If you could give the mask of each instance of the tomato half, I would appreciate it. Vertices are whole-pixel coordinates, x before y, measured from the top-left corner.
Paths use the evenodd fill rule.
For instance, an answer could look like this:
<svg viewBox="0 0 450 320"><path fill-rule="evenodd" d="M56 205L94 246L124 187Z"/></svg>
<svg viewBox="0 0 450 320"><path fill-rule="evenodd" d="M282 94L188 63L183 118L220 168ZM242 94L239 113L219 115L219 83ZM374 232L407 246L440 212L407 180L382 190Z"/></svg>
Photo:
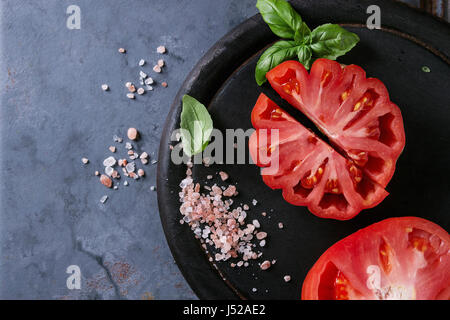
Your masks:
<svg viewBox="0 0 450 320"><path fill-rule="evenodd" d="M262 169L263 181L272 189L282 189L284 198L293 205L307 206L312 213L320 217L344 220L352 218L363 209L370 208L381 202L388 194L384 189L392 177L397 160L405 145L405 136L402 117L399 108L389 100L388 92L382 82L373 78L366 78L364 70L357 66L351 65L344 68L337 62L326 59L317 59L312 66L310 74L298 61L286 61L269 71L266 76L272 86L285 100L308 116L329 139L332 145L326 144L262 94L252 111L252 124L257 130L250 140L249 145L254 162L261 167L271 167L274 162L280 163L278 169ZM260 129L279 129L279 142L275 143L269 139L260 139ZM267 153L265 161L261 155Z"/></svg>
<svg viewBox="0 0 450 320"><path fill-rule="evenodd" d="M310 270L303 284L302 293L302 299L311 300L398 299L416 299L421 300L450 299L450 236L446 231L437 225L425 219L414 217L403 217L387 219L360 230L338 242L328 249L318 260Z"/></svg>
<svg viewBox="0 0 450 320"><path fill-rule="evenodd" d="M250 153L254 162L263 168L261 172L264 181L270 188L283 190L283 196L288 202L296 205L307 206L311 212L320 217L344 220L352 218L363 209L373 207L383 200L388 194L383 187L369 179L364 172L357 167L353 160L345 158L318 137L311 131L303 126L267 97L261 94L252 112L252 123L256 130L250 138L249 145ZM278 137L274 137L276 133Z"/></svg>
<svg viewBox="0 0 450 320"><path fill-rule="evenodd" d="M272 86L285 100L308 116L329 139L333 144L341 149L374 181L385 187L393 176L396 162L405 145L405 136L400 109L390 101L387 89L380 80L373 78L366 78L365 70L355 65L350 65L343 68L336 61L325 59L317 59L313 64L309 74L302 64L296 61L286 61L268 72L266 76Z"/></svg>

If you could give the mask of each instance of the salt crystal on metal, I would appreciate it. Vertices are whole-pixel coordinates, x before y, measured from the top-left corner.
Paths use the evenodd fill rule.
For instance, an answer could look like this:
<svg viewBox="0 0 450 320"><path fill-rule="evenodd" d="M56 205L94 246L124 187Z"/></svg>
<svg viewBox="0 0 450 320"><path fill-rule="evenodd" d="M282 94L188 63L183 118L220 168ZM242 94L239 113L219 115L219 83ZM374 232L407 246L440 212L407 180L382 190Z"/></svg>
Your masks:
<svg viewBox="0 0 450 320"><path fill-rule="evenodd" d="M135 170L135 163L133 162L131 162L127 164L126 167L127 172L134 172Z"/></svg>
<svg viewBox="0 0 450 320"><path fill-rule="evenodd" d="M157 49L157 53L163 54L167 51L166 50L165 46L159 46Z"/></svg>
<svg viewBox="0 0 450 320"><path fill-rule="evenodd" d="M144 79L147 78L148 75L144 72L142 71L141 70L139 74L140 78Z"/></svg>
<svg viewBox="0 0 450 320"><path fill-rule="evenodd" d="M106 167L113 167L116 163L116 159L112 156L111 156L107 158L103 161L103 165Z"/></svg>
<svg viewBox="0 0 450 320"><path fill-rule="evenodd" d="M110 166L106 166L108 167L105 167L105 173L109 176L111 177L113 173L114 169Z"/></svg>

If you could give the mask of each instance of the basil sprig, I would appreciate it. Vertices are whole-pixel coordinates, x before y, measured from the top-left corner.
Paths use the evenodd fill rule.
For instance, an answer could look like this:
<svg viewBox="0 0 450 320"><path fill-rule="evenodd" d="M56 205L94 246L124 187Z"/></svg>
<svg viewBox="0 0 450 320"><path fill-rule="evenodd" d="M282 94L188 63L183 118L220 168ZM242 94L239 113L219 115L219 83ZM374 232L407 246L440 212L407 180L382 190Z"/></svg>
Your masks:
<svg viewBox="0 0 450 320"><path fill-rule="evenodd" d="M181 125L181 135L183 150L188 156L192 156L201 152L205 149L208 144L213 128L213 123L210 114L204 105L194 98L188 95L184 95L182 99Z"/></svg>
<svg viewBox="0 0 450 320"><path fill-rule="evenodd" d="M255 74L255 78L258 85L262 85L266 80L265 76L267 72L282 62L297 57L300 62L304 65L306 69L310 68L313 61L318 58L325 58L333 60L351 50L359 41L359 37L355 34L350 32L335 24L324 24L311 31L301 17L286 0L257 0L256 6L273 33L286 40L279 41L267 49L261 56L257 63Z"/></svg>

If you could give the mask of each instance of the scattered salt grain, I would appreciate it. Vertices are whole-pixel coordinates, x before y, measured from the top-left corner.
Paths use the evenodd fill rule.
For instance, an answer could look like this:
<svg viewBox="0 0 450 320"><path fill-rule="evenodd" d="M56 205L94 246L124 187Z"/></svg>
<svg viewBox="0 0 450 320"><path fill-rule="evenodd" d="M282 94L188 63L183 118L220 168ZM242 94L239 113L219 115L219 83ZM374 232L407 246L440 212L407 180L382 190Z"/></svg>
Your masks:
<svg viewBox="0 0 450 320"><path fill-rule="evenodd" d="M260 228L260 224L258 220L254 219L256 220L253 220L252 222L255 227L256 228Z"/></svg>
<svg viewBox="0 0 450 320"><path fill-rule="evenodd" d="M262 264L261 262L260 269L262 270L266 270L270 268L271 264L271 262L267 260L265 260Z"/></svg>
<svg viewBox="0 0 450 320"><path fill-rule="evenodd" d="M155 186L151 186L150 189L151 191L155 191L156 189L156 187Z"/></svg>
<svg viewBox="0 0 450 320"><path fill-rule="evenodd" d="M98 176L100 174L99 171L95 171L94 175L95 173L95 176Z"/></svg>
<svg viewBox="0 0 450 320"><path fill-rule="evenodd" d="M112 153L115 153L116 151L116 147L114 146L110 146L109 149Z"/></svg>
<svg viewBox="0 0 450 320"><path fill-rule="evenodd" d="M131 162L126 165L126 169L128 173L131 173L135 171L135 163L133 162Z"/></svg>
<svg viewBox="0 0 450 320"><path fill-rule="evenodd" d="M153 68L153 71L157 73L160 73L161 71L161 67L157 65L156 64Z"/></svg>
<svg viewBox="0 0 450 320"><path fill-rule="evenodd" d="M130 82L126 82L125 85L126 88L128 88L132 86L132 83Z"/></svg>
<svg viewBox="0 0 450 320"><path fill-rule="evenodd" d="M226 172L222 171L220 171L219 174L222 180L223 181L227 180L229 176Z"/></svg>
<svg viewBox="0 0 450 320"><path fill-rule="evenodd" d="M260 233L259 231L256 235L256 238L259 240L261 240L267 237L267 233L262 231Z"/></svg>
<svg viewBox="0 0 450 320"><path fill-rule="evenodd" d="M257 202L256 198L255 200L254 198L252 201L253 206L256 206Z"/></svg>
<svg viewBox="0 0 450 320"><path fill-rule="evenodd" d="M157 53L163 54L167 51L166 50L165 46L162 46L162 45L157 48Z"/></svg>
<svg viewBox="0 0 450 320"><path fill-rule="evenodd" d="M283 223L281 222L278 223L278 228L281 229L285 228L284 227Z"/></svg>
<svg viewBox="0 0 450 320"><path fill-rule="evenodd" d="M138 64L140 66L144 66L146 62L144 59L141 59Z"/></svg>
<svg viewBox="0 0 450 320"><path fill-rule="evenodd" d="M148 154L146 152L143 152L142 154L141 152L140 159L147 159L148 158Z"/></svg>
<svg viewBox="0 0 450 320"><path fill-rule="evenodd" d="M89 159L84 157L81 159L81 160L83 164L85 164L89 163Z"/></svg>
<svg viewBox="0 0 450 320"><path fill-rule="evenodd" d="M126 49L122 48L119 48L118 51L120 53L126 53Z"/></svg>
<svg viewBox="0 0 450 320"><path fill-rule="evenodd" d="M252 288L252 292L257 292L257 288Z"/></svg>
<svg viewBox="0 0 450 320"><path fill-rule="evenodd" d="M284 279L285 282L289 282L291 280L291 276L289 275L285 275L283 279Z"/></svg>
<svg viewBox="0 0 450 320"><path fill-rule="evenodd" d="M145 89L141 88L139 88L138 87L137 92L139 95L143 95L145 93Z"/></svg>
<svg viewBox="0 0 450 320"><path fill-rule="evenodd" d="M116 159L112 156L109 157L105 159L104 158L103 165L106 167L113 167L116 163Z"/></svg>
<svg viewBox="0 0 450 320"><path fill-rule="evenodd" d="M165 64L164 60L163 59L159 59L157 63L158 66L162 68Z"/></svg>
<svg viewBox="0 0 450 320"><path fill-rule="evenodd" d="M102 204L106 202L108 198L108 197L109 196L105 195L101 197L100 200L100 201Z"/></svg>
<svg viewBox="0 0 450 320"><path fill-rule="evenodd" d="M132 83L128 88L128 90L132 93L136 92L136 88Z"/></svg>
<svg viewBox="0 0 450 320"><path fill-rule="evenodd" d="M138 129L133 128L129 128L127 132L127 135L130 140L135 140L137 139L139 134L137 130Z"/></svg>
<svg viewBox="0 0 450 320"><path fill-rule="evenodd" d="M261 240L259 244L261 247L264 247L266 243L266 240Z"/></svg>
<svg viewBox="0 0 450 320"><path fill-rule="evenodd" d="M128 181L124 181L123 185L124 183L124 186L128 186L129 185Z"/></svg>
<svg viewBox="0 0 450 320"><path fill-rule="evenodd" d="M131 150L133 148L131 143L130 142L126 142L125 147L127 150Z"/></svg>
<svg viewBox="0 0 450 320"><path fill-rule="evenodd" d="M112 180L107 176L102 174L100 178L100 182L105 186L109 188L113 187L112 186Z"/></svg>
<svg viewBox="0 0 450 320"><path fill-rule="evenodd" d="M114 135L113 138L114 142L122 143L123 139L119 137L116 135Z"/></svg>
<svg viewBox="0 0 450 320"><path fill-rule="evenodd" d="M114 169L112 167L108 166L106 167L105 168L105 173L109 176L111 177L113 173Z"/></svg>
<svg viewBox="0 0 450 320"><path fill-rule="evenodd" d="M146 165L147 163L148 165L148 159L144 158L140 159L142 164Z"/></svg>
<svg viewBox="0 0 450 320"><path fill-rule="evenodd" d="M138 172L139 177L143 177L145 175L145 171L143 169L139 169Z"/></svg>
<svg viewBox="0 0 450 320"><path fill-rule="evenodd" d="M139 74L140 78L144 79L147 78L148 75L144 72L142 71L141 70Z"/></svg>
<svg viewBox="0 0 450 320"><path fill-rule="evenodd" d="M226 190L223 193L224 196L230 197L234 195L236 191L236 187L232 185L228 186Z"/></svg>
<svg viewBox="0 0 450 320"><path fill-rule="evenodd" d="M127 98L131 99L135 99L135 95L133 93L129 93L125 96L127 96Z"/></svg>
<svg viewBox="0 0 450 320"><path fill-rule="evenodd" d="M108 91L109 90L109 86L107 84L103 84L101 87L103 91Z"/></svg>
<svg viewBox="0 0 450 320"><path fill-rule="evenodd" d="M118 171L114 170L113 171L111 175L111 177L116 179L120 179L120 173L119 175Z"/></svg>
<svg viewBox="0 0 450 320"><path fill-rule="evenodd" d="M146 85L150 85L154 83L154 81L151 77L147 77L149 78L146 78L144 82Z"/></svg>
<svg viewBox="0 0 450 320"><path fill-rule="evenodd" d="M167 88L168 86L167 82L163 82L161 83L162 87Z"/></svg>

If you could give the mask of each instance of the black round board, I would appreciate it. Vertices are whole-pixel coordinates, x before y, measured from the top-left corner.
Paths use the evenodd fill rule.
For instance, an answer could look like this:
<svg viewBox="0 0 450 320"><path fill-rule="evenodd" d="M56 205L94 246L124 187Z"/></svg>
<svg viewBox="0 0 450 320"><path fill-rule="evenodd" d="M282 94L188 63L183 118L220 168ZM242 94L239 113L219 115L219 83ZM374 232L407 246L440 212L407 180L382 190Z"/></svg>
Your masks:
<svg viewBox="0 0 450 320"><path fill-rule="evenodd" d="M208 106L215 127L220 130L241 128L245 130L251 128L250 115L259 93L264 92L282 106L288 108L268 84L258 87L254 79L255 64L263 49L277 39L257 14L234 29L211 48L190 73L175 98L166 122L160 145L157 182L159 211L165 234L172 253L184 276L200 299L299 299L304 278L308 271L323 252L334 243L359 229L389 217L400 216L419 216L430 220L450 230L450 190L448 165L450 161L450 110L449 106L450 70L449 62L450 46L450 28L447 23L400 3L392 1L341 0L337 1L302 0L291 2L311 28L324 23L337 23L358 34L361 40L351 52L337 60L342 63L360 65L370 76L378 78L387 86L392 101L400 107L404 120L406 136L406 146L399 160L396 172L387 189L390 194L377 208L363 211L351 221L338 221L317 218L304 207L296 207L284 201L279 190L271 190L263 183L257 167L253 165L213 165L208 168L201 165L194 165L193 179L205 183L207 175L214 174L214 182L220 183L215 172L222 170L230 174L230 183L236 184L239 192L236 202L249 204L248 220L258 219L263 229L269 233L267 244L263 251L265 259L277 259L276 264L267 271L261 271L255 262L247 268L231 268L228 262L210 264L207 255L188 226L179 224L179 183L185 176L186 166L172 164L169 146L172 132L179 127L182 95L189 94ZM370 30L366 28L366 8L374 3L381 8L382 30ZM288 273L293 279L286 284L282 277ZM431 73L422 72L423 66L430 67ZM251 205L252 199L258 200L257 206ZM285 224L283 229L278 229L278 222ZM263 210L269 214L262 218Z"/></svg>

